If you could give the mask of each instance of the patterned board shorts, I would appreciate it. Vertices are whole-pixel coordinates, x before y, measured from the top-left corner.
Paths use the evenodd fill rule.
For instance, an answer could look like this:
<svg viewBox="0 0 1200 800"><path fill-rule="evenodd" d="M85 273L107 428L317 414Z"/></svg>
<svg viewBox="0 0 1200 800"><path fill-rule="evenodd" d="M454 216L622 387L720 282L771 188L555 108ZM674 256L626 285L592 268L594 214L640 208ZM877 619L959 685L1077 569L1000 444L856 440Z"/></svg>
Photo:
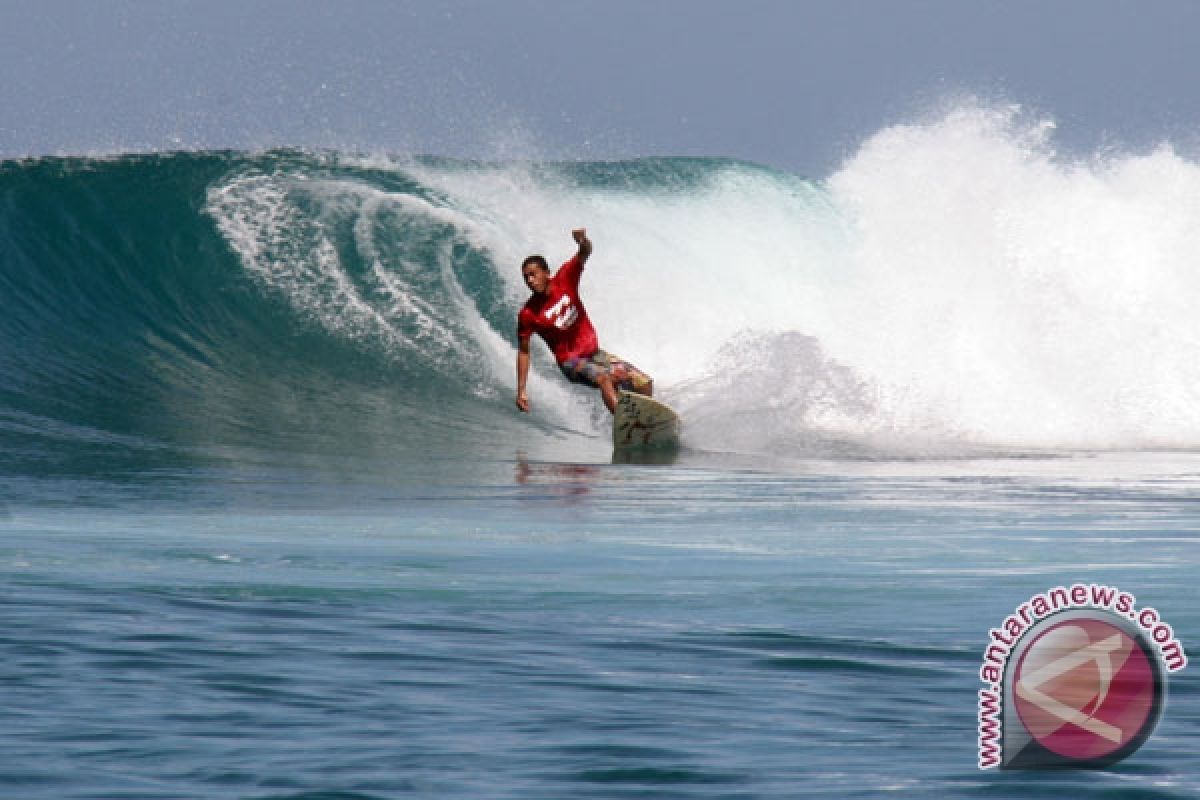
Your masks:
<svg viewBox="0 0 1200 800"><path fill-rule="evenodd" d="M559 365L565 377L572 382L597 387L597 379L599 375L607 373L613 375L615 384L620 389L642 393L651 385L651 378L635 366L615 355L610 354L601 349L589 356L571 358Z"/></svg>

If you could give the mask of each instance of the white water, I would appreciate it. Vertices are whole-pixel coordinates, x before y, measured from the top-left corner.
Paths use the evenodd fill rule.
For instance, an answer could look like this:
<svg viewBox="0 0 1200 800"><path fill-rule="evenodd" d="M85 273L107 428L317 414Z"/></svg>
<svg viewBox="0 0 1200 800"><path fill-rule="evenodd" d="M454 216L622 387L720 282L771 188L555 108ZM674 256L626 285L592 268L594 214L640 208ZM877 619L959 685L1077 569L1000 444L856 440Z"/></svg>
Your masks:
<svg viewBox="0 0 1200 800"><path fill-rule="evenodd" d="M910 420L921 414L984 441L1036 446L1136 447L1200 445L1200 326L1195 308L1200 300L1200 168L1164 147L1148 155L1101 155L1085 163L1065 163L1054 156L1049 125L1020 125L1013 113L973 110L954 113L932 123L887 129L869 140L828 184L838 204L855 223L859 232L846 264L851 278L835 300L844 313L858 317L854 324L817 333L833 354L884 388L889 408Z"/></svg>
<svg viewBox="0 0 1200 800"><path fill-rule="evenodd" d="M1024 120L1016 110L974 107L878 132L818 188L782 174L732 165L701 189L640 193L586 190L534 180L521 168L476 172L421 170L420 179L445 191L481 224L482 240L508 272L515 302L523 297L517 265L532 250L560 262L572 252L569 229L586 224L597 247L583 281L583 294L604 345L654 373L665 395L701 424L689 428L694 444L739 449L801 449L816 436L917 449L954 442L1035 448L1195 448L1200 440L1200 168L1165 145L1147 154L1106 153L1082 162L1060 158L1053 148L1053 124Z"/></svg>
<svg viewBox="0 0 1200 800"><path fill-rule="evenodd" d="M527 296L517 267L526 254L540 251L556 264L574 252L569 230L586 225L596 246L581 288L603 346L641 365L689 422L687 437L697 447L801 455L836 452L951 455L982 447L1121 449L1200 448L1200 168L1166 146L1145 154L1104 153L1080 162L1055 154L1052 124L1023 118L1016 110L967 107L924 122L886 128L864 142L836 173L818 184L748 165L713 167L705 184L632 190L586 188L519 164L496 168L341 159L342 164L401 172L440 194L432 202L344 181L306 182L307 192L333 209L353 194L357 246L376 266L364 289L341 279L332 246L303 255L291 212L279 216L283 197L257 192L247 204L232 190L214 197L234 201L232 210L214 204L250 270L335 331L383 329L401 350L405 331L417 331L426 357L439 341L460 361L468 351L488 365L480 398L503 403L513 384L514 343L510 329L493 330L475 310L450 271L448 228L461 243L486 251L503 276L514 310ZM590 396L562 384L540 344L534 355L543 376L531 385L535 408L577 430L603 431L603 420ZM389 237L408 242L420 230L396 221L413 213L428 216L441 247L440 265L393 263L380 248ZM243 243L280 240L290 247L264 254ZM632 183L645 164L626 164Z"/></svg>

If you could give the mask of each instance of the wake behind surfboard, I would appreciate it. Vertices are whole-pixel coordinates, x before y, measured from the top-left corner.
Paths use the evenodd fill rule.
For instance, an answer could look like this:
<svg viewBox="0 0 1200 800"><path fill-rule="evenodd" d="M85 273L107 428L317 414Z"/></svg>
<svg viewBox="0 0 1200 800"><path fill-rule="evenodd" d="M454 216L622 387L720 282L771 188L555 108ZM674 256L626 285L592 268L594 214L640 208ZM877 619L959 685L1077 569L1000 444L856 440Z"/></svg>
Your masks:
<svg viewBox="0 0 1200 800"><path fill-rule="evenodd" d="M627 391L620 391L613 421L613 444L616 451L644 448L679 448L681 421L676 412L666 405L647 396Z"/></svg>

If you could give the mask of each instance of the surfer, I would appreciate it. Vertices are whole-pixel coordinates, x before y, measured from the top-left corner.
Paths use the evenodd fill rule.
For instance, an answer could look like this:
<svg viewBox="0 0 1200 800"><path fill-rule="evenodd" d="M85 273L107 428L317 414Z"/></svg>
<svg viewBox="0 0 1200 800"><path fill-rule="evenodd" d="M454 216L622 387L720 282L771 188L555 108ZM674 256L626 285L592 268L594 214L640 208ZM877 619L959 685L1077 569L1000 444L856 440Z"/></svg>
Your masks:
<svg viewBox="0 0 1200 800"><path fill-rule="evenodd" d="M579 296L579 283L583 268L592 251L592 244L583 228L571 232L579 250L552 275L544 256L531 255L522 262L523 279L532 294L518 315L517 393L516 405L524 413L530 409L526 386L530 363L530 339L534 333L539 334L550 348L561 371L569 381L599 388L608 411L615 413L619 389L652 396L652 379L631 364L599 348L597 336Z"/></svg>

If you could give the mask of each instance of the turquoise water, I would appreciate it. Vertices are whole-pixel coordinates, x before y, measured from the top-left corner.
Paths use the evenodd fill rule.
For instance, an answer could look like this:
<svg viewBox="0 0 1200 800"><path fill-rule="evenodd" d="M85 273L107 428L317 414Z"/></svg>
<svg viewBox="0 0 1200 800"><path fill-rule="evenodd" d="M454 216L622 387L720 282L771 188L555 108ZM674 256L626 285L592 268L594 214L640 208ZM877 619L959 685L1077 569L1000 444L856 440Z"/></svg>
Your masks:
<svg viewBox="0 0 1200 800"><path fill-rule="evenodd" d="M956 796L1192 796L1200 787L1193 756L1200 733L1196 678L1188 669L1172 678L1167 712L1155 735L1136 755L1104 772L984 773L975 768L975 695L986 634L1026 598L1053 585L1095 581L1122 587L1158 608L1185 646L1200 636L1195 567L1197 459L1070 459L1020 464L874 465L847 473L815 465L804 473L527 462L494 462L467 484L343 484L287 473L244 475L187 501L92 486L82 490L106 506L14 506L3 522L4 782L13 797L633 797Z"/></svg>
<svg viewBox="0 0 1200 800"><path fill-rule="evenodd" d="M1039 192L1109 206L1143 256L1126 268L1066 218L1021 217L1014 207L947 202L925 185L905 188L902 174L927 177L913 131L892 131L823 183L722 160L658 159L608 164L494 164L282 151L28 160L0 164L0 793L15 798L737 797L1028 796L1192 797L1199 789L1200 706L1192 667L1171 676L1166 714L1142 750L1108 770L1006 773L977 770L977 677L990 630L1033 594L1076 581L1117 586L1159 610L1185 648L1200 639L1196 581L1200 472L1192 301L1200 284L1177 266L1196 253L1181 227L1143 222L1191 173L1174 157L1112 168L1181 173L1159 193L1029 156ZM582 289L605 343L648 370L685 419L684 449L671 463L613 464L597 397L562 383L544 352L536 352L529 417L512 408L515 312L523 296L515 266L530 248L566 258L573 225L587 224L597 247ZM978 244L966 256L946 227L920 227L922 195ZM968 125L952 138L958 148L1017 147L1014 138ZM1005 196L1034 202L1015 166Z"/></svg>

